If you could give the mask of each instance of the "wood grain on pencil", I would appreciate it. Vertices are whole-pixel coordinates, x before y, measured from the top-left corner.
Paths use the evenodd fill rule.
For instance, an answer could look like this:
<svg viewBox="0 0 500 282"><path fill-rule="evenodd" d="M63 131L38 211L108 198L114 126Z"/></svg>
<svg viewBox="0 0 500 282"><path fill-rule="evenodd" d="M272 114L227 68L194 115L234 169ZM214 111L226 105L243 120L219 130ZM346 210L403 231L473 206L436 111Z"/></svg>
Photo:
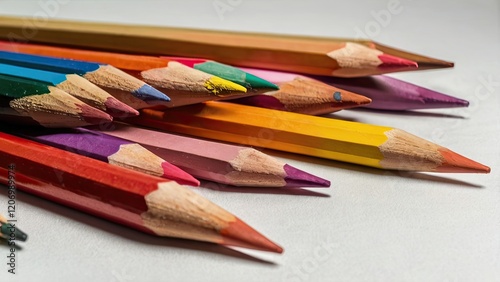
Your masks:
<svg viewBox="0 0 500 282"><path fill-rule="evenodd" d="M88 130L83 128L53 130L30 128L25 128L19 129L7 128L5 131L15 135L42 143L82 155L103 161L111 164L176 181L181 184L198 186L200 182L184 171L166 161L140 145L123 139Z"/></svg>
<svg viewBox="0 0 500 282"><path fill-rule="evenodd" d="M285 36L273 34L241 33L161 27L140 26L49 20L44 26L40 26L30 41L128 52L205 58L233 65L270 69L319 75L327 75L349 77L372 75L398 71L415 70L417 64L423 64L423 69L450 67L451 63L418 55L388 47L371 41L337 38L323 38L292 36ZM21 18L1 17L0 31L4 34L3 38L7 38L6 34L10 34L10 41L27 41L21 36L24 23ZM15 38L15 33L20 38Z"/></svg>
<svg viewBox="0 0 500 282"><path fill-rule="evenodd" d="M4 183L8 182L7 167L10 163L16 163L16 183L18 188L50 200L139 230L150 234L196 240L281 253L282 249L233 215L206 199L175 182L129 170L28 140L0 132L0 181Z"/></svg>
<svg viewBox="0 0 500 282"><path fill-rule="evenodd" d="M159 156L181 168L196 177L220 183L237 186L262 187L330 187L329 181L310 174L278 160L270 156L251 148L207 141L144 129L128 125L115 123L109 130L103 130L104 133L139 143Z"/></svg>
<svg viewBox="0 0 500 282"><path fill-rule="evenodd" d="M171 107L230 97L240 97L245 96L246 88L238 84L211 74L195 69L179 63L173 60L162 59L157 57L123 54L66 48L40 45L26 44L18 44L10 42L0 42L0 50L30 54L58 57L62 58L95 62L112 65L117 68L124 70L136 77L145 81L170 96L171 102L162 105L167 107Z"/></svg>
<svg viewBox="0 0 500 282"><path fill-rule="evenodd" d="M208 102L204 105L197 105L161 111L150 109L143 110L140 116L131 118L129 122L174 132L225 141L268 148L302 154L386 169L417 171L488 173L490 168L460 155L448 149L415 136L401 130L392 128L305 115L221 102Z"/></svg>
<svg viewBox="0 0 500 282"><path fill-rule="evenodd" d="M105 113L88 105L65 92L55 87L34 81L15 77L0 75L0 119L5 122L9 123L36 124L48 127L69 127L84 126L93 124L108 123L112 121L112 117Z"/></svg>

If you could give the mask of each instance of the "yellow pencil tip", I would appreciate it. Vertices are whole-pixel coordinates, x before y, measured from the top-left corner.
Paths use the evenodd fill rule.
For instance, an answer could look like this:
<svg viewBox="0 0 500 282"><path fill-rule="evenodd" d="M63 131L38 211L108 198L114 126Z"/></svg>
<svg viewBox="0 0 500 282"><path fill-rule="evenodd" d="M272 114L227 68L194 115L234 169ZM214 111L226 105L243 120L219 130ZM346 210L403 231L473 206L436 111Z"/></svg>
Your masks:
<svg viewBox="0 0 500 282"><path fill-rule="evenodd" d="M216 95L221 96L230 95L232 91L233 92L241 92L246 93L247 89L244 87L240 85L213 75L212 77L205 82L205 87L211 92Z"/></svg>

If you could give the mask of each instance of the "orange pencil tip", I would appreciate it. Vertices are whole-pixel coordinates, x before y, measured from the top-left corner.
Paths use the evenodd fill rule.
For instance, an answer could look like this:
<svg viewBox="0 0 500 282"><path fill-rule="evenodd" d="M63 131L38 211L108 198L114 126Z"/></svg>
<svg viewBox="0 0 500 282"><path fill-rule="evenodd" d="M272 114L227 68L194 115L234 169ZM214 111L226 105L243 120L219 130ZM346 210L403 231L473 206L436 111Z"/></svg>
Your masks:
<svg viewBox="0 0 500 282"><path fill-rule="evenodd" d="M459 173L490 173L490 167L486 166L467 158L452 151L447 149L442 148L439 151L444 159L443 163L438 167L434 170L438 172Z"/></svg>
<svg viewBox="0 0 500 282"><path fill-rule="evenodd" d="M385 66L395 67L400 66L406 66L418 68L418 63L413 61L398 57L386 54L382 54L377 57L383 62L380 66L384 67Z"/></svg>
<svg viewBox="0 0 500 282"><path fill-rule="evenodd" d="M223 234L223 240L222 244L254 249L258 250L267 251L278 253L283 253L283 248L274 243L240 220L237 217L235 222L229 222L229 226L219 231L222 236Z"/></svg>

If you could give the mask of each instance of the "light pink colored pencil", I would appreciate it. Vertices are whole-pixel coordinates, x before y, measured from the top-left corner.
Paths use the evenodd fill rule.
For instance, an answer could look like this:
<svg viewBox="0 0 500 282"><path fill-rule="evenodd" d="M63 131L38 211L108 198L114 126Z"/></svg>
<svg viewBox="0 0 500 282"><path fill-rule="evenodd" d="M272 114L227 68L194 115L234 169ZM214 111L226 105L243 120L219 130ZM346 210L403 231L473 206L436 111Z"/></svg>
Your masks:
<svg viewBox="0 0 500 282"><path fill-rule="evenodd" d="M233 186L268 187L330 187L329 181L310 174L300 170L252 148L232 145L169 134L140 128L128 125L116 123L114 128L100 132L138 143L160 157L182 169L195 177ZM92 129L99 130L97 127Z"/></svg>

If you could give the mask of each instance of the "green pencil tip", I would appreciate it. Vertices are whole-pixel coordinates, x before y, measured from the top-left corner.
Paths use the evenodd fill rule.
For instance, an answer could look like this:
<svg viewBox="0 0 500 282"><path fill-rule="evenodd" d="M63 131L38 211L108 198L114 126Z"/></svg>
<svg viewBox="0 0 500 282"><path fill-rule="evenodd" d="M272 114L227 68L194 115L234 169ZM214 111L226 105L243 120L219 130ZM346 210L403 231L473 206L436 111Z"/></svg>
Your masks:
<svg viewBox="0 0 500 282"><path fill-rule="evenodd" d="M270 82L261 78L256 76L249 73L246 73L246 82L250 84L252 88L256 89L261 88L267 88L273 90L278 90L279 88L277 85Z"/></svg>
<svg viewBox="0 0 500 282"><path fill-rule="evenodd" d="M9 240L13 237L12 234L14 234L14 236L15 240L24 241L26 241L28 236L27 235L27 234L22 231L18 228L8 223L1 223L0 221L0 229L1 237L5 238L5 239Z"/></svg>
<svg viewBox="0 0 500 282"><path fill-rule="evenodd" d="M197 64L193 67L196 69L225 79L231 81L240 85L247 88L257 89L261 89L278 90L279 88L278 86L268 81L232 66L212 61L208 61L208 62Z"/></svg>

